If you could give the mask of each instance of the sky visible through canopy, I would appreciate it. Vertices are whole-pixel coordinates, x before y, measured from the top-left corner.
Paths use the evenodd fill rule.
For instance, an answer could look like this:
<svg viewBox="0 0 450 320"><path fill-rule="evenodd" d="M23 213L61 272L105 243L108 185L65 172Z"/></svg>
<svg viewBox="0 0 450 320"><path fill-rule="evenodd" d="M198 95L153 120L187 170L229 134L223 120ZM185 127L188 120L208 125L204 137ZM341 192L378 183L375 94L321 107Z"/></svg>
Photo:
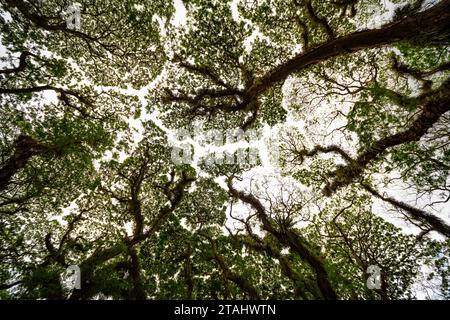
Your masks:
<svg viewBox="0 0 450 320"><path fill-rule="evenodd" d="M0 161L0 299L289 299L450 299L450 182L449 79L450 1L353 0L331 1L284 0L234 1L181 0L167 1L79 1L81 29L72 29L63 17L70 3L63 1L23 1L1 0L0 95ZM82 277L77 289L62 280L69 266L77 266Z"/></svg>

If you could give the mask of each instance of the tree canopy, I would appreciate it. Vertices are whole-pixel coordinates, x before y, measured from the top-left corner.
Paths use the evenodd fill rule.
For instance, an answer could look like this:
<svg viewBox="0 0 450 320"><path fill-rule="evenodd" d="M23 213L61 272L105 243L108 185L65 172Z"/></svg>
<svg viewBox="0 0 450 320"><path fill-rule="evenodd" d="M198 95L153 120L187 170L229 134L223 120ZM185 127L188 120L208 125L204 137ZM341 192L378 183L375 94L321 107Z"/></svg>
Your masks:
<svg viewBox="0 0 450 320"><path fill-rule="evenodd" d="M232 0L139 1L135 0L77 0L80 28L73 28L70 0L0 0L0 299L303 299L450 299L450 0L332 0ZM78 287L65 280L74 265L80 275Z"/></svg>

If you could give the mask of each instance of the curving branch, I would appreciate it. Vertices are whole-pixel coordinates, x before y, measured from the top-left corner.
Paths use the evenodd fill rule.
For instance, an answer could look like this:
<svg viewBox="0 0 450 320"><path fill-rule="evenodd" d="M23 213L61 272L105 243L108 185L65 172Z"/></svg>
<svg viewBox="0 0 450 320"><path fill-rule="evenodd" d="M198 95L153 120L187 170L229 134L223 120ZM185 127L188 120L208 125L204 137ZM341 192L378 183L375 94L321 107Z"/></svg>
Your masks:
<svg viewBox="0 0 450 320"><path fill-rule="evenodd" d="M327 18L322 18L318 17L313 7L312 6L311 0L307 0L305 4L306 5L307 13L309 18L313 23L314 24L319 26L324 30L328 37L328 39L332 39L336 38L335 32L333 30L326 19Z"/></svg>
<svg viewBox="0 0 450 320"><path fill-rule="evenodd" d="M305 156L314 156L320 153L335 153L340 155L346 160L347 164L338 166L335 170L329 173L331 180L326 183L323 192L326 196L330 196L340 188L348 185L361 176L366 168L373 162L377 160L389 149L407 143L418 141L438 122L441 116L450 110L450 79L448 79L439 89L428 93L416 99L422 105L421 112L407 129L398 133L385 137L375 141L362 152L359 153L356 158L352 158L349 154L338 146L334 145L328 146L316 146L311 150L294 150L293 152L303 161Z"/></svg>
<svg viewBox="0 0 450 320"><path fill-rule="evenodd" d="M27 66L28 65L27 61L26 61L29 56L37 57L37 56L28 51L23 51L20 56L19 59L19 64L18 66L13 68L0 70L0 74L8 74L20 72L24 70Z"/></svg>
<svg viewBox="0 0 450 320"><path fill-rule="evenodd" d="M294 287L294 295L295 299L302 299L307 300L308 298L307 291L316 299L320 299L321 295L316 285L308 279L303 279L303 276L298 273L291 265L291 262L288 257L282 254L280 250L273 245L265 241L253 232L249 222L255 215L251 215L245 220L233 216L230 210L230 216L244 225L248 235L233 234L231 230L226 226L225 226L233 240L237 243L248 247L256 251L267 255L279 261L282 274L291 280Z"/></svg>
<svg viewBox="0 0 450 320"><path fill-rule="evenodd" d="M301 163L304 161L306 157L312 157L317 155L321 153L334 153L339 155L343 157L347 162L351 162L354 161L350 155L345 151L343 149L336 145L332 145L326 146L316 145L313 149L310 150L304 149L297 150L299 149L292 150L299 159Z"/></svg>
<svg viewBox="0 0 450 320"><path fill-rule="evenodd" d="M5 162L0 169L0 191L6 189L9 184L11 179L17 172L25 167L30 160L32 158L39 155L48 154L59 154L61 148L44 144L27 135L21 135L14 141L14 152Z"/></svg>
<svg viewBox="0 0 450 320"><path fill-rule="evenodd" d="M22 281L20 280L7 284L0 284L0 290L6 290L11 288L22 283Z"/></svg>
<svg viewBox="0 0 450 320"><path fill-rule="evenodd" d="M182 60L181 56L175 55L173 62L177 62L180 66L189 71L195 74L204 75L208 78L216 85L229 89L233 89L234 88L219 77L213 70L204 66L195 65Z"/></svg>
<svg viewBox="0 0 450 320"><path fill-rule="evenodd" d="M357 13L356 6L358 4L359 0L342 0L338 1L331 1L331 3L341 9L341 16L344 16L347 12L348 9L349 11L349 17L354 17L356 14Z"/></svg>
<svg viewBox="0 0 450 320"><path fill-rule="evenodd" d="M365 183L361 183L364 189L374 196L390 204L395 207L399 208L406 213L409 218L417 222L421 225L425 225L429 229L436 231L448 238L450 238L450 226L438 217L423 210L414 207L404 202L395 199L395 198L382 195L376 190L367 184Z"/></svg>
<svg viewBox="0 0 450 320"><path fill-rule="evenodd" d="M311 293L315 299L320 299L321 295L316 286L303 279L302 275L299 274L291 265L291 263L288 258L281 253L281 251L274 247L274 246L264 242L264 241L255 235L252 235L251 238L242 236L238 238L234 238L240 243L243 244L256 251L267 254L269 256L279 261L282 273L284 275L292 281L294 288L294 294L296 299L302 299L307 300L308 298L307 292Z"/></svg>
<svg viewBox="0 0 450 320"><path fill-rule="evenodd" d="M334 31L331 27L328 22L325 18L320 18L317 14L312 5L312 1L310 0L305 1L301 0L301 2L298 0L293 0L294 5L298 8L303 8L306 10L306 14L309 20L313 25L323 29L327 36L329 40L334 39L336 36ZM297 16L296 21L303 30L304 33L303 36L305 47L307 47L308 39L308 29L305 23Z"/></svg>
<svg viewBox="0 0 450 320"><path fill-rule="evenodd" d="M166 185L167 190L167 195L169 195L169 204L160 209L158 214L149 225L148 229L144 232L139 223L143 218L140 211L133 211L135 222L138 221L135 227L133 234L130 238L125 238L120 242L108 248L98 249L89 257L80 264L80 268L83 275L81 289L74 291L70 297L71 300L76 300L89 298L92 294L91 289L93 288L89 280L98 266L124 253L130 254L132 261L132 277L135 299L145 299L146 297L141 285L139 263L137 255L133 258L135 247L143 242L152 236L175 210L182 200L187 186L196 179L191 177L184 170L180 179L172 184ZM124 252L124 244L127 251ZM138 174L138 181L140 175ZM138 217L135 215L141 215Z"/></svg>
<svg viewBox="0 0 450 320"><path fill-rule="evenodd" d="M203 233L198 233L203 237L207 238L211 246L212 253L212 257L217 263L220 268L221 269L225 279L229 280L234 283L245 292L246 292L251 300L259 300L260 298L258 293L256 289L247 279L236 273L231 270L228 266L223 256L218 253L216 244L215 240L208 235Z"/></svg>
<svg viewBox="0 0 450 320"><path fill-rule="evenodd" d="M93 110L94 106L90 99L82 95L78 92L70 89L65 89L51 85L44 85L42 86L38 86L23 88L0 88L0 94L23 94L39 92L50 90L54 91L59 93L59 98L64 104L73 109L79 112L83 117L88 118L98 119L98 118L89 113L86 109L78 106L72 103L69 97L75 98L81 103Z"/></svg>
<svg viewBox="0 0 450 320"><path fill-rule="evenodd" d="M393 135L381 139L374 142L363 152L358 155L357 158L350 162L348 165L339 167L333 172L334 180L325 187L324 192L327 195L331 195L339 188L349 184L356 178L361 176L366 167L372 162L380 158L387 149L403 144L418 141L437 123L442 115L450 110L450 80L447 80L434 94L431 98L427 97L423 103L421 112L413 122L408 129Z"/></svg>
<svg viewBox="0 0 450 320"><path fill-rule="evenodd" d="M404 64L400 62L395 55L392 59L392 66L393 70L402 75L411 76L417 80L422 82L422 89L427 90L431 88L432 82L431 80L425 78L435 74L439 72L442 72L450 70L450 62L444 63L428 71L423 71Z"/></svg>
<svg viewBox="0 0 450 320"><path fill-rule="evenodd" d="M77 37L85 41L85 42L92 50L90 43L93 42L98 43L101 47L110 52L114 49L119 49L119 47L112 45L107 45L101 42L100 41L102 37L94 37L80 31L72 29L67 27L66 21L60 17L56 18L46 16L36 13L33 9L29 4L22 0L5 0L10 9L16 8L24 17L33 23L37 27L49 31L60 31Z"/></svg>
<svg viewBox="0 0 450 320"><path fill-rule="evenodd" d="M333 288L329 279L329 275L321 258L314 253L309 247L306 241L294 231L290 228L283 228L283 230L279 230L274 226L263 205L255 196L237 190L233 187L231 177L228 180L228 188L231 196L238 199L252 207L256 212L258 217L262 224L264 230L265 230L277 238L279 242L289 247L295 252L313 269L316 275L317 286L318 286L323 298L327 300L336 300L337 298L336 293Z"/></svg>
<svg viewBox="0 0 450 320"><path fill-rule="evenodd" d="M276 83L283 81L290 75L306 68L310 66L343 54L353 53L362 50L386 45L403 40L411 40L420 37L433 36L437 34L446 34L450 28L450 0L443 0L432 8L401 20L389 23L378 29L373 29L356 32L332 40L310 50L300 54L274 69L261 78L255 81L255 85L247 92L248 97L247 102L254 98Z"/></svg>

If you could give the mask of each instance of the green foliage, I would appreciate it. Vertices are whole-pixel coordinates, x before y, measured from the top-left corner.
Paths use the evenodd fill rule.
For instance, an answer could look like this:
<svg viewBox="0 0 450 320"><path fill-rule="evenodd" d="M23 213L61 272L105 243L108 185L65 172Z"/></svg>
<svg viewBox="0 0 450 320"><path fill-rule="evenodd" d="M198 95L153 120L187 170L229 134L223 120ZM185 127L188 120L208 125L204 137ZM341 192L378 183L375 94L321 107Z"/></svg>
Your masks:
<svg viewBox="0 0 450 320"><path fill-rule="evenodd" d="M380 197L368 185L391 191L397 182L420 198L427 195L433 202L421 208L445 212L449 201L448 175L450 166L448 97L448 34L444 32L421 37L379 46L352 43L352 33L362 30L388 10L378 1L267 0L250 9L241 1L185 0L186 24L176 24L173 1L81 0L81 30L68 29L64 17L67 0L18 1L0 0L0 39L4 53L0 65L0 299L242 299L321 299L334 294L338 299L414 299L424 292L417 285L435 285L435 297L450 299L449 242L427 221L419 221L404 207L395 206L384 198L387 206L379 206ZM260 137L245 138L248 145L219 152L210 149L192 164L175 164L172 144L176 129L197 127L222 131L235 128L270 130L269 157L280 151L280 162L267 167L256 144ZM61 284L61 276L70 264L81 269L81 289L70 289ZM382 287L375 290L367 288L368 266L376 265L382 269ZM394 207L416 234L408 234L392 221ZM420 0L396 10L396 20L417 11ZM347 39L342 48L335 46L334 38ZM340 187L324 193L333 182ZM196 143L187 142L194 152ZM440 222L440 213L431 215Z"/></svg>

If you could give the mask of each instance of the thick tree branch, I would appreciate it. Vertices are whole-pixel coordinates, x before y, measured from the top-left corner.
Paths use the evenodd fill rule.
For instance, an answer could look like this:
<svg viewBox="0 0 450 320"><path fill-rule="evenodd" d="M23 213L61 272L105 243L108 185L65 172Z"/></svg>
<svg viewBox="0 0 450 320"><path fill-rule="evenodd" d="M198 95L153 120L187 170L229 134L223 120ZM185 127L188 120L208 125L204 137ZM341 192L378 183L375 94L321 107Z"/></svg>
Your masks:
<svg viewBox="0 0 450 320"><path fill-rule="evenodd" d="M423 210L414 207L408 204L391 197L384 196L372 187L365 183L361 183L364 189L365 189L374 196L398 208L407 213L410 218L415 221L422 225L424 225L428 228L436 231L448 238L450 238L450 225L446 224L443 220L438 217Z"/></svg>
<svg viewBox="0 0 450 320"><path fill-rule="evenodd" d="M7 4L10 8L16 8L24 17L30 21L36 26L42 29L49 31L59 31L76 36L77 37L84 40L89 47L91 42L95 42L105 49L109 51L116 46L109 46L104 44L99 41L101 38L97 37L93 37L87 34L77 30L72 29L67 27L67 23L62 17L58 17L57 19L44 16L34 12L34 11L25 1L21 0L5 0ZM57 20L53 23L52 20Z"/></svg>
<svg viewBox="0 0 450 320"><path fill-rule="evenodd" d="M26 62L27 57L31 56L35 56L35 55L27 51L23 51L20 56L19 59L19 64L17 67L8 69L0 70L0 74L7 74L16 73L22 71L26 68L27 64L27 60Z"/></svg>
<svg viewBox="0 0 450 320"><path fill-rule="evenodd" d="M54 91L60 94L59 99L63 102L69 107L77 111L84 117L99 119L89 113L86 108L80 107L72 103L68 96L76 98L79 102L83 104L87 107L92 110L94 109L94 105L88 98L73 90L65 89L57 87L50 85L45 85L41 86L37 86L25 88L0 88L0 94L25 94L29 93L40 92L50 90Z"/></svg>
<svg viewBox="0 0 450 320"><path fill-rule="evenodd" d="M305 4L306 6L307 12L310 19L315 25L318 25L322 27L326 33L329 39L333 39L336 37L334 32L333 30L326 19L318 17L313 7L312 6L311 0L307 0Z"/></svg>
<svg viewBox="0 0 450 320"><path fill-rule="evenodd" d="M408 75L423 83L422 89L427 90L431 88L432 82L431 80L425 78L434 74L441 72L450 70L450 62L444 63L428 71L423 71L406 65L398 61L397 57L392 57L393 63L392 68L398 73L402 75Z"/></svg>
<svg viewBox="0 0 450 320"><path fill-rule="evenodd" d="M202 103L194 98L187 96L172 96L173 101L183 101L194 106L193 112L194 116L201 115L207 115L211 116L219 110L226 112L244 112L253 110L250 106L259 96L274 86L285 80L291 75L337 56L353 53L361 50L384 46L401 41L411 41L419 39L423 39L431 41L437 37L441 39L448 39L450 27L450 0L443 0L439 3L426 11L416 13L409 17L389 23L378 29L373 29L356 32L330 40L318 46L307 50L273 69L261 77L253 80L246 89L244 93L238 93L239 100L231 100L232 95L225 97L231 101L223 102L226 92L218 91L216 97L209 95L209 104ZM196 72L201 72L212 79L211 72L197 68ZM196 110L203 110L199 113L195 113ZM328 30L328 35L332 32Z"/></svg>
<svg viewBox="0 0 450 320"><path fill-rule="evenodd" d="M247 279L232 271L228 266L223 256L218 253L216 243L210 236L205 234L200 234L207 238L210 243L212 252L212 256L219 266L223 273L225 278L233 282L234 283L245 292L246 292L251 300L260 300L259 295L256 289Z"/></svg>
<svg viewBox="0 0 450 320"><path fill-rule="evenodd" d="M338 166L335 170L330 173L331 181L327 183L323 191L325 195L329 196L335 192L339 188L346 186L362 175L364 171L372 162L377 160L389 149L402 144L418 141L437 123L442 115L450 110L450 80L447 80L440 88L432 92L428 92L415 100L422 105L421 112L407 129L398 133L377 140L372 143L354 159L346 152L338 146L334 145L326 146L316 146L311 150L293 150L302 162L306 156L314 156L320 153L335 153L340 155L346 160L347 164Z"/></svg>
<svg viewBox="0 0 450 320"><path fill-rule="evenodd" d="M55 147L46 145L37 141L33 138L29 136L24 135L20 135L14 143L14 152L10 158L4 163L0 169L0 191L6 189L9 184L11 179L17 172L25 167L32 157L48 153L54 153L58 150Z"/></svg>
<svg viewBox="0 0 450 320"><path fill-rule="evenodd" d="M281 270L284 275L292 281L294 288L295 299L299 299L300 298L306 300L308 299L307 292L306 294L305 289L309 291L313 296L315 298L320 299L321 297L320 292L317 291L317 287L313 286L303 279L301 275L291 266L289 259L285 256L277 249L274 246L264 242L263 240L258 237L258 242L253 236L250 238L241 236L235 239L239 242L243 244L256 251L260 252L265 253L269 256L278 260L280 264Z"/></svg>
<svg viewBox="0 0 450 320"><path fill-rule="evenodd" d="M248 102L278 82L283 81L290 75L308 67L339 55L356 52L365 49L382 46L404 40L411 40L420 37L432 37L437 34L447 34L450 29L450 0L444 0L433 7L425 11L399 21L395 21L384 26L378 29L366 30L357 32L335 39L299 55L276 68L258 80L255 81L255 85L251 88L247 94L249 97Z"/></svg>
<svg viewBox="0 0 450 320"><path fill-rule="evenodd" d="M131 259L130 270L131 277L133 284L133 293L136 300L145 300L146 298L146 294L143 285L141 277L140 267L140 263L138 255L136 249L133 247L129 247L128 252Z"/></svg>
<svg viewBox="0 0 450 320"><path fill-rule="evenodd" d="M74 291L70 298L71 300L87 299L92 293L90 290L93 286L88 282L97 267L123 253L128 253L123 249L128 250L136 248L134 247L143 242L157 232L163 223L177 207L180 203L185 192L186 187L195 180L184 171L180 180L175 183L174 187L170 191L171 197L169 200L170 204L161 208L157 216L150 224L146 232L134 232L133 237L123 239L123 243L121 242L111 247L97 250L88 258L81 263L80 268L83 275L82 280L82 289ZM142 291L140 285L140 275L136 274L136 279L133 279L135 297L141 299L141 298L145 299L145 292ZM137 271L139 271L138 263L137 265Z"/></svg>
<svg viewBox="0 0 450 320"><path fill-rule="evenodd" d="M259 219L262 223L263 229L275 236L281 243L288 246L302 258L306 262L307 262L314 271L316 275L317 284L324 299L331 300L337 299L336 294L330 283L328 274L323 262L308 246L305 240L300 237L297 233L290 229L286 229L281 231L277 230L273 225L270 219L266 213L265 209L261 202L254 196L235 189L232 184L232 179L228 179L228 187L231 195L236 198L249 205L256 210Z"/></svg>
<svg viewBox="0 0 450 320"><path fill-rule="evenodd" d="M339 188L349 184L356 178L361 176L366 167L372 162L380 158L387 149L403 144L418 141L427 133L440 118L442 115L450 110L450 82L448 79L434 95L426 97L423 102L422 111L408 129L393 135L383 138L372 143L365 151L361 153L352 161L347 165L338 167L333 173L334 180L325 187L324 191L325 195L330 195Z"/></svg>

